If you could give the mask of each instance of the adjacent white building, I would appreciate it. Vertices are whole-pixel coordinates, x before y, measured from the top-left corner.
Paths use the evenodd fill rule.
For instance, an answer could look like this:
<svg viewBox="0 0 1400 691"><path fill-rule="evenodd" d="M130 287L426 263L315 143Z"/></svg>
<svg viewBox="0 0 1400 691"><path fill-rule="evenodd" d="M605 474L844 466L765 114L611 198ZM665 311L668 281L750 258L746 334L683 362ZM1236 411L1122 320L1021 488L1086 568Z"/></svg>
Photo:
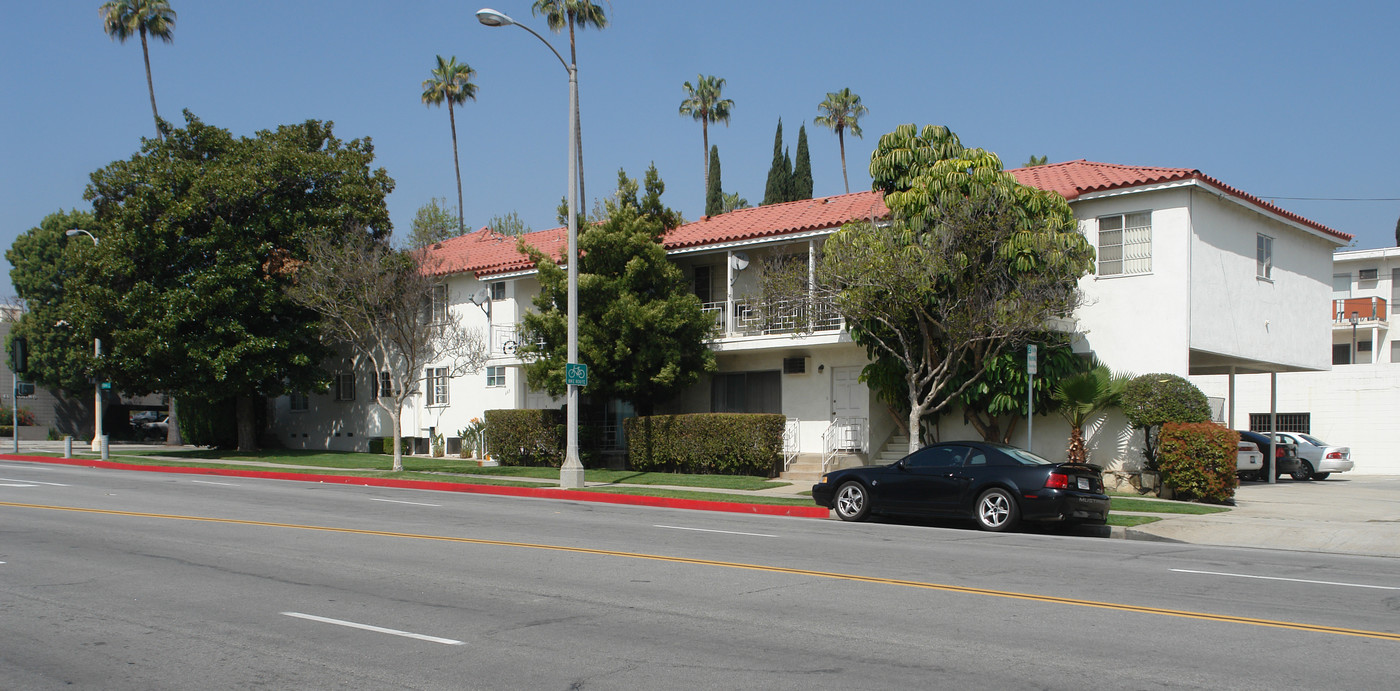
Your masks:
<svg viewBox="0 0 1400 691"><path fill-rule="evenodd" d="M1118 372L1192 375L1209 394L1228 399L1223 414L1243 428L1242 417L1258 408L1250 387L1267 384L1279 373L1321 373L1333 367L1334 315L1322 312L1334 290L1332 253L1351 237L1291 213L1194 170L1113 165L1082 160L1011 171L1021 182L1064 194L1098 255L1096 271L1080 281L1088 301L1074 316L1078 352L1092 352ZM863 192L736 211L683 225L663 238L669 255L685 271L702 303L715 317L717 370L659 412L772 412L788 416L788 455L832 460L837 453L864 462L899 438L897 417L858 380L867 355L851 341L828 296L815 293L784 301L764 295L759 279L763 271L813 272L822 242L849 220L884 217L888 213L878 192ZM449 379L432 377L404 419L403 435L426 439L436 432L450 438L487 409L558 407L562 402L528 388L516 352L519 318L539 289L533 265L516 248L516 239L483 229L442 243L431 250L431 271L443 278L447 314L487 333L492 356L482 372ZM387 436L386 416L372 409L371 374L341 363L349 385L325 394L276 400L271 418L278 440L292 447L364 449L371 436ZM1136 468L1138 456L1133 436L1121 434L1121 420L1111 420L1089 438L1094 461L1116 470ZM1026 440L1024 424L1014 440L1050 457L1063 457L1068 430L1059 418L1036 416L1033 438ZM562 254L563 228L527 234L523 240L554 257ZM941 439L976 438L957 413L943 417L935 434ZM608 408L606 439L620 447L619 422L631 412L616 404Z"/></svg>

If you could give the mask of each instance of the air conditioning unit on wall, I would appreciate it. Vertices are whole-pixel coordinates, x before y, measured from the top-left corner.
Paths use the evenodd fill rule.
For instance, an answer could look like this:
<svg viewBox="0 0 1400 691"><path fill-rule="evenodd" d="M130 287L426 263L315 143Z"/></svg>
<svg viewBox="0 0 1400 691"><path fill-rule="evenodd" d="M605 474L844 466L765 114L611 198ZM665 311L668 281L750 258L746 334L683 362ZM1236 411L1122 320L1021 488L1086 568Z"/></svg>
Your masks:
<svg viewBox="0 0 1400 691"><path fill-rule="evenodd" d="M805 375L810 373L811 369L811 357L790 357L783 359L783 373L786 375Z"/></svg>

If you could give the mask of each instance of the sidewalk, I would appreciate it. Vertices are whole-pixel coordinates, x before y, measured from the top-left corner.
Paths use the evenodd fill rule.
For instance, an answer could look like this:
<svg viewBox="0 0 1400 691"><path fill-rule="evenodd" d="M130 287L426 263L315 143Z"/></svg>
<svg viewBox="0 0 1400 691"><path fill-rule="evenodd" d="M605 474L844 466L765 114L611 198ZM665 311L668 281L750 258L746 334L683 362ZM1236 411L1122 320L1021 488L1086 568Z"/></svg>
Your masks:
<svg viewBox="0 0 1400 691"><path fill-rule="evenodd" d="M1127 539L1162 539L1198 544L1295 550L1378 556L1400 557L1400 476L1346 474L1334 474L1326 481L1298 482L1283 478L1276 484L1245 482L1236 491L1236 506L1229 512L1204 515L1173 515L1158 522L1125 529Z"/></svg>

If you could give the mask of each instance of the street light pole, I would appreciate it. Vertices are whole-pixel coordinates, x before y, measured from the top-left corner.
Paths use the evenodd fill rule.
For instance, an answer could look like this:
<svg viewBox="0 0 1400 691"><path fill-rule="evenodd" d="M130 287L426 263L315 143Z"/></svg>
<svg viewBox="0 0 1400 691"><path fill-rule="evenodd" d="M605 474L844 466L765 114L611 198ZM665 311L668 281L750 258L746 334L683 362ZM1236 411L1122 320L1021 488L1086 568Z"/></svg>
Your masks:
<svg viewBox="0 0 1400 691"><path fill-rule="evenodd" d="M107 448L104 443L103 426L103 399L100 374L95 373L94 392L94 435L91 447L92 451L101 453L103 459L107 459ZM99 239L89 231L81 229L68 229L64 234L69 237L80 235L86 235L91 239L95 247L99 246ZM100 338L94 337L94 360L99 362L102 354Z"/></svg>
<svg viewBox="0 0 1400 691"><path fill-rule="evenodd" d="M535 31L504 14L488 8L484 8L476 13L481 24L492 27L514 25L528 31L548 47L566 69L569 79L569 120L568 151L569 171L567 235L567 352L568 364L578 363L578 249L577 245L578 225L578 188L581 172L578 167L578 91L576 66L564 60L558 51L545 39ZM584 470L578 451L578 428L579 386L567 383L566 413L566 444L565 459L560 471L560 487L565 488L579 488L584 486Z"/></svg>
<svg viewBox="0 0 1400 691"><path fill-rule="evenodd" d="M1349 320L1352 327L1352 339L1351 360L1352 364L1357 364L1359 360L1357 349L1357 327L1359 320L1359 315L1357 311L1352 311Z"/></svg>

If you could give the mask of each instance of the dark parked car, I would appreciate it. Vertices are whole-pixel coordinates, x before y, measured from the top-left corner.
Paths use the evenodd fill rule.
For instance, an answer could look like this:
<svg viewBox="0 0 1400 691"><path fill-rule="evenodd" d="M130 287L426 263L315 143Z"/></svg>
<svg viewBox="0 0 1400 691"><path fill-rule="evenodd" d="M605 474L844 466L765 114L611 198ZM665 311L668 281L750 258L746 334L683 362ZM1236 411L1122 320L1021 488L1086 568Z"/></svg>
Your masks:
<svg viewBox="0 0 1400 691"><path fill-rule="evenodd" d="M1242 441L1253 442L1263 453L1265 458L1263 466L1256 476L1258 480L1268 482L1268 473L1271 468L1276 478L1284 474L1297 475L1301 467L1300 460L1296 454L1296 445L1289 443L1279 442L1276 447L1273 463L1268 460L1269 439L1267 435L1246 430L1236 430L1240 435Z"/></svg>
<svg viewBox="0 0 1400 691"><path fill-rule="evenodd" d="M811 492L816 504L834 509L841 520L858 521L872 514L955 516L973 518L981 529L992 531L1006 531L1022 520L1101 524L1106 523L1110 501L1103 492L1102 469L1095 465L1053 462L1020 448L1003 444L970 441L938 444L925 447L890 465L854 467L826 473Z"/></svg>

